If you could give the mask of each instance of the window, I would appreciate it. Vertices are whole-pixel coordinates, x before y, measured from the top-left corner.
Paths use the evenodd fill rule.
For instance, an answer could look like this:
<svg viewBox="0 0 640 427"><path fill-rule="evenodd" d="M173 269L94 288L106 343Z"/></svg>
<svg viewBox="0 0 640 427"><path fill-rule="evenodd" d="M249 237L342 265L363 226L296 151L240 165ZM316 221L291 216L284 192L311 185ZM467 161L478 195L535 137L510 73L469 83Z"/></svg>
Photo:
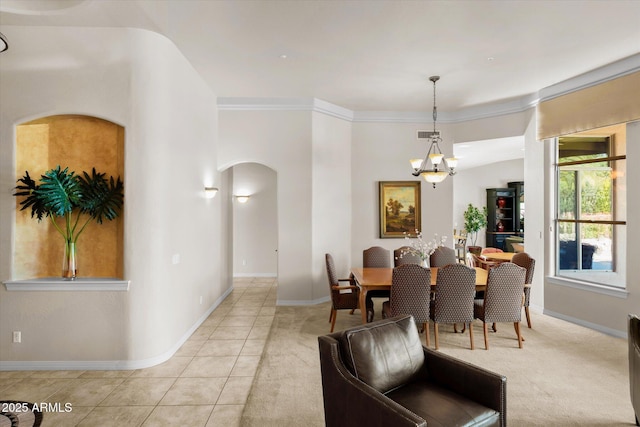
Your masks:
<svg viewBox="0 0 640 427"><path fill-rule="evenodd" d="M616 127L585 133L557 138L557 173L556 177L557 191L556 218L556 275L573 279L624 288L625 282L626 258L625 254L626 240L626 189L625 172L626 164L624 132L615 132Z"/></svg>

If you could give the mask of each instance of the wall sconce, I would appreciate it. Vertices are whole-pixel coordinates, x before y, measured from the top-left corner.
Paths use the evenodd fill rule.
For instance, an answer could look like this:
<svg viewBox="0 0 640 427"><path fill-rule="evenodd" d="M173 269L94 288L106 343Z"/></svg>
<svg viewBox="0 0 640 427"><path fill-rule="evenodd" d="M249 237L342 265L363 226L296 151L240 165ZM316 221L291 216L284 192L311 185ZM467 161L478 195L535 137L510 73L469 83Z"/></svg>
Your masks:
<svg viewBox="0 0 640 427"><path fill-rule="evenodd" d="M250 196L249 195L245 195L241 196L237 195L235 197L238 202L241 203L245 203L249 200Z"/></svg>
<svg viewBox="0 0 640 427"><path fill-rule="evenodd" d="M214 198L218 191L218 188L214 187L205 187L204 189L205 193L205 197L211 199L209 198Z"/></svg>

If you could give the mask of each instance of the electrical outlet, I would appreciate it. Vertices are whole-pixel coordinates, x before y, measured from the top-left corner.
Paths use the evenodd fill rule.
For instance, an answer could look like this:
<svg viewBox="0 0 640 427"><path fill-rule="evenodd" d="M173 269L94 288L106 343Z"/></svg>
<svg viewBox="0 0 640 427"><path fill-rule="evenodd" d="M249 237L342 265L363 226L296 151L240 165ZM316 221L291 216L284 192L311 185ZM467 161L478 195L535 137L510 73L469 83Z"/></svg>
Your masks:
<svg viewBox="0 0 640 427"><path fill-rule="evenodd" d="M13 331L13 343L21 343L21 331Z"/></svg>
<svg viewBox="0 0 640 427"><path fill-rule="evenodd" d="M180 254L174 254L172 257L172 263L175 265L180 263Z"/></svg>
<svg viewBox="0 0 640 427"><path fill-rule="evenodd" d="M199 302L201 306L203 303L203 296L200 296Z"/></svg>

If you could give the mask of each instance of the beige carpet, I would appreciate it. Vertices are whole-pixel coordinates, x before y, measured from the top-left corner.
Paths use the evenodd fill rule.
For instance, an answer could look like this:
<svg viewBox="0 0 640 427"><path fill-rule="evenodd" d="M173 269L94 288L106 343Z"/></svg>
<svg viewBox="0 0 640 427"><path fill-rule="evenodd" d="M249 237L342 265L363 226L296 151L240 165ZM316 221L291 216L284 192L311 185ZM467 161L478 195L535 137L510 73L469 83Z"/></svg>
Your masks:
<svg viewBox="0 0 640 427"><path fill-rule="evenodd" d="M532 312L533 329L528 329L523 323L524 349L518 349L513 325L499 324L497 333L489 333L489 351L484 349L481 323L476 321L474 328L476 350L470 351L468 334L454 334L451 326L440 326L440 350L444 352L507 376L508 425L513 426L633 426L635 422L629 394L627 347L626 340L612 337L560 320ZM242 426L324 426L324 420L317 337L329 332L329 303L308 307L278 307L267 345L242 418ZM352 317L345 311L340 311L335 330L357 325L361 321L358 310Z"/></svg>

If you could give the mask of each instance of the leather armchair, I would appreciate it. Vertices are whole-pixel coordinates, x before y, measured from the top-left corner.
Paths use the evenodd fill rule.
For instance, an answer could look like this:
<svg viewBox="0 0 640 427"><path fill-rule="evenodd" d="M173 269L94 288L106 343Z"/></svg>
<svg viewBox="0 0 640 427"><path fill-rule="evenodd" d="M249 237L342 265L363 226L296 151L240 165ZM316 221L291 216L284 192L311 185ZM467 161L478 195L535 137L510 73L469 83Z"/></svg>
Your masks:
<svg viewBox="0 0 640 427"><path fill-rule="evenodd" d="M636 425L640 426L639 418L640 412L640 318L635 315L628 315L628 330L629 364L630 392L632 404L634 409Z"/></svg>
<svg viewBox="0 0 640 427"><path fill-rule="evenodd" d="M413 317L405 315L379 321L319 337L319 344L325 416L325 423L327 427L363 425L368 427L399 426L442 426L459 425L506 426L506 377L502 376L433 350L423 347Z"/></svg>

